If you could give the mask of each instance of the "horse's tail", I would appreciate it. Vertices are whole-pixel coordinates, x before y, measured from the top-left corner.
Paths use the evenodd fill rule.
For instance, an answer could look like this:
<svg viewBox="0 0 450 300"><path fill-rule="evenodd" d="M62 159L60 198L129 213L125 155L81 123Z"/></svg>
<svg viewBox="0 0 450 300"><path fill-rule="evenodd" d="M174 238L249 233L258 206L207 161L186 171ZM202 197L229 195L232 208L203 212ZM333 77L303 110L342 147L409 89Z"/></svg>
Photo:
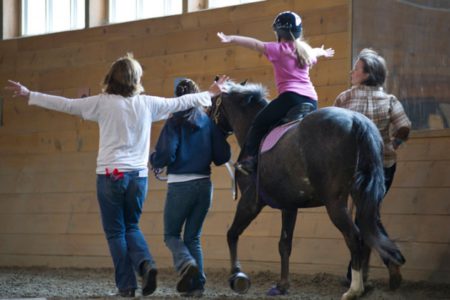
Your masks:
<svg viewBox="0 0 450 300"><path fill-rule="evenodd" d="M352 197L357 208L356 213L362 238L366 244L378 251L382 257L401 265L406 261L393 241L380 230L379 223L379 211L380 205L385 193L383 162L382 150L383 152L383 142L378 129L375 124L364 116L359 114L355 114L352 130L356 137L357 141L357 163L355 181L352 190Z"/></svg>

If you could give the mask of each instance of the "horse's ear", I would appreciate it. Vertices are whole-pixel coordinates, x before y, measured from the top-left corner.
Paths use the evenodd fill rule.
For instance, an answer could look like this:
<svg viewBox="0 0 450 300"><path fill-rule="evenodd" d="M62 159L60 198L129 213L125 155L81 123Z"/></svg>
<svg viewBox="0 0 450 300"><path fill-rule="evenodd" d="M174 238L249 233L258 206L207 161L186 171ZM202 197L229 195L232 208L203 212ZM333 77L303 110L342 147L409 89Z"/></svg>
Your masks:
<svg viewBox="0 0 450 300"><path fill-rule="evenodd" d="M244 79L244 81L240 83L240 85L245 86L248 80L247 78L245 81Z"/></svg>

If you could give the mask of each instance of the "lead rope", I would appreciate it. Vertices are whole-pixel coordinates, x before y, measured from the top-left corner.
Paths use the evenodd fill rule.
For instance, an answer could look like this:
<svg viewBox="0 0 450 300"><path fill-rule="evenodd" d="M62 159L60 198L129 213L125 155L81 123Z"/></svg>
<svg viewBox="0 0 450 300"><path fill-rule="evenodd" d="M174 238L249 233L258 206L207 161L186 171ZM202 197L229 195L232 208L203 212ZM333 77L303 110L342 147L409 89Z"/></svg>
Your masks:
<svg viewBox="0 0 450 300"><path fill-rule="evenodd" d="M231 179L231 184L232 194L233 200L237 200L237 187L236 182L235 175L232 168L235 164L231 159L226 163L225 162L225 166L229 175ZM222 99L221 94L217 99L215 104L214 109L211 113L212 118L214 122L217 126L218 123L219 113L220 106L222 102Z"/></svg>
<svg viewBox="0 0 450 300"><path fill-rule="evenodd" d="M164 172L164 168L152 168L153 173L156 179L160 181L167 181L167 176L162 176L160 175Z"/></svg>

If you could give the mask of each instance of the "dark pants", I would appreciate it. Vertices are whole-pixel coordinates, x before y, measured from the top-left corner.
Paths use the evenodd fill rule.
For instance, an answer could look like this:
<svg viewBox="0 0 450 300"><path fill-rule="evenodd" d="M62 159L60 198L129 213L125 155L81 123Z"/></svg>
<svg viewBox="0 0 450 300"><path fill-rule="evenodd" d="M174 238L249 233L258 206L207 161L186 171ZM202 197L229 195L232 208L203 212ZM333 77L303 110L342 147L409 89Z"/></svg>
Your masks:
<svg viewBox="0 0 450 300"><path fill-rule="evenodd" d="M385 180L384 185L385 183L385 194L383 195L386 195L390 188L392 184L396 170L396 164L394 164L394 165L388 168L383 168L384 172ZM387 237L388 237L388 235L384 227L381 222L380 217L379 215L378 217L378 226L381 232ZM350 281L351 279L351 260L348 267L347 277ZM359 221L355 216L355 225L359 226ZM389 262L388 260L384 259L383 260L384 264L387 266Z"/></svg>
<svg viewBox="0 0 450 300"><path fill-rule="evenodd" d="M257 155L262 138L268 133L269 129L279 122L288 112L292 108L306 102L312 104L316 110L317 108L317 101L293 92L284 92L275 99L270 102L264 109L257 114L248 132L245 147L245 151L247 155L253 156Z"/></svg>

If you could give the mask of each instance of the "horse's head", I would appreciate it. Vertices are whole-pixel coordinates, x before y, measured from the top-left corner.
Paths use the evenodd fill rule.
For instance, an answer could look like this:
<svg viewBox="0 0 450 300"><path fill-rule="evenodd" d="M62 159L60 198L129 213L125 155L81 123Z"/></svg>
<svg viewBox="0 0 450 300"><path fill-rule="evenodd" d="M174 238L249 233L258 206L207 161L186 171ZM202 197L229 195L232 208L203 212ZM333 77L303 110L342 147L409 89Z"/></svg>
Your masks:
<svg viewBox="0 0 450 300"><path fill-rule="evenodd" d="M233 133L233 129L228 121L228 118L226 117L226 113L222 104L222 98L225 93L222 93L212 98L212 105L209 111L209 115L210 117L221 131L227 135L227 136L232 134Z"/></svg>
<svg viewBox="0 0 450 300"><path fill-rule="evenodd" d="M267 93L267 89L260 84L248 83L239 84L231 81L228 81L224 86L226 91L213 99L212 103L212 107L209 114L216 124L223 132L232 133L234 132L239 140L244 138L251 123L256 114L268 103L266 99Z"/></svg>

